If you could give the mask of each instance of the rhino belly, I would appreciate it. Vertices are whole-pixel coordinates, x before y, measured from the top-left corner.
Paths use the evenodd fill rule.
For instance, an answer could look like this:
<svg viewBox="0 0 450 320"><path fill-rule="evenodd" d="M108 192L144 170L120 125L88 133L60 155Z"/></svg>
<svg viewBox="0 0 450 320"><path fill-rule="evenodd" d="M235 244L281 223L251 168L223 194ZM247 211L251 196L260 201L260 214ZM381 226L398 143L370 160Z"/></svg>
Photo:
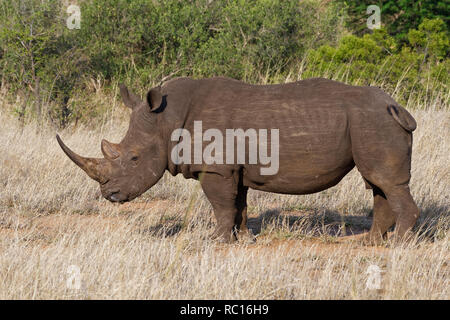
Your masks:
<svg viewBox="0 0 450 320"><path fill-rule="evenodd" d="M353 159L338 167L329 168L329 170L323 170L323 168L316 170L312 166L309 171L299 170L292 170L288 173L280 173L269 177L267 176L261 178L261 176L256 174L254 176L250 170L244 170L244 185L256 190L285 194L309 194L321 191L329 188L339 183L346 174L353 169L354 165Z"/></svg>
<svg viewBox="0 0 450 320"><path fill-rule="evenodd" d="M304 125L296 127L285 128L281 127L279 133L280 137L279 146L279 168L275 175L261 175L261 168L268 166L254 165L247 165L244 169L244 184L254 189L271 192L291 194L307 194L321 191L337 184L355 165L353 159L349 132L345 115L340 114L341 118L336 116L335 121L329 121L327 126Z"/></svg>

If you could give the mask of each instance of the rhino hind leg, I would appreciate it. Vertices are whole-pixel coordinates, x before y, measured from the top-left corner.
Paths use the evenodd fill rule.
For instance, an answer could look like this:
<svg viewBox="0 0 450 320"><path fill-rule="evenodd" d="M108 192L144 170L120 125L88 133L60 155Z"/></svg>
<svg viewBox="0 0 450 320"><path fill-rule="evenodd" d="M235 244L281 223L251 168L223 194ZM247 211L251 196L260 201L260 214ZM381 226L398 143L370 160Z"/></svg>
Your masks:
<svg viewBox="0 0 450 320"><path fill-rule="evenodd" d="M387 199L384 193L379 188L371 184L365 179L367 189L373 189L373 220L371 228L369 231L362 234L355 235L342 237L342 242L361 242L365 244L369 244L376 245L381 244L387 235L388 230L395 224L396 216L394 212L392 212Z"/></svg>
<svg viewBox="0 0 450 320"><path fill-rule="evenodd" d="M360 236L362 241L369 244L379 244L386 238L388 230L395 224L396 220L396 214L391 209L388 201L385 195L381 189L373 185L370 187L373 191L373 218L372 225L370 231Z"/></svg>
<svg viewBox="0 0 450 320"><path fill-rule="evenodd" d="M373 190L373 220L371 228L369 232L363 235L358 235L358 240L362 240L366 242L375 243L380 243L387 234L387 232L395 223L394 236L397 240L405 240L410 238L412 230L419 216L419 210L411 195L408 183L395 184L389 183L389 179L381 179L375 184L368 182ZM369 180L365 178L366 182Z"/></svg>
<svg viewBox="0 0 450 320"><path fill-rule="evenodd" d="M369 240L377 243L383 240L383 239L387 234L388 230L395 224L396 218L396 214L391 209L385 194L384 194L382 190L375 186L373 186L373 220L371 228L369 232Z"/></svg>
<svg viewBox="0 0 450 320"><path fill-rule="evenodd" d="M419 216L419 210L412 197L410 191L409 186L407 184L403 185L395 186L390 188L385 192L391 209L394 213L396 217L396 223L394 231L394 240L410 240L412 237L412 230Z"/></svg>
<svg viewBox="0 0 450 320"><path fill-rule="evenodd" d="M372 227L364 240L368 239L374 242L379 242L389 229L395 224L394 235L396 239L408 239L415 224L419 216L419 210L414 201L411 195L409 187L410 173L410 157L403 157L399 155L399 159L405 159L405 162L379 161L377 165L373 162L366 161L364 166L360 171L373 190L374 201L373 220ZM369 168L367 164L371 165Z"/></svg>
<svg viewBox="0 0 450 320"><path fill-rule="evenodd" d="M342 237L341 242L360 242L367 244L377 245L383 242L387 237L389 229L395 224L394 236L394 240L407 240L412 236L411 231L415 224L419 215L419 211L411 196L408 186L397 186L389 189L388 196L378 187L372 185L373 193L373 219L371 229L366 233L355 235Z"/></svg>
<svg viewBox="0 0 450 320"><path fill-rule="evenodd" d="M373 190L374 201L373 224L370 231L360 238L372 240L385 236L388 229L395 223L394 234L396 238L404 238L409 235L416 222L419 215L419 211L410 193L409 184L411 173L412 133L394 121L389 120L390 114L382 112L373 113L373 117L369 120L364 113L354 112L350 114L350 121L352 125L350 131L353 158L357 168L366 182L366 187L370 186Z"/></svg>

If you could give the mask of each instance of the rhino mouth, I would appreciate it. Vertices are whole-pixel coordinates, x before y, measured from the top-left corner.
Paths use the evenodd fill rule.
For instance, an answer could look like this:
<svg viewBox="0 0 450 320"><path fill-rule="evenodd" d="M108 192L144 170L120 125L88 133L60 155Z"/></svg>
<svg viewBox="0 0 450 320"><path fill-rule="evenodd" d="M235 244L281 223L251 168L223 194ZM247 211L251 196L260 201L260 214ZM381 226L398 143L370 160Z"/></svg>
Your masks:
<svg viewBox="0 0 450 320"><path fill-rule="evenodd" d="M116 195L117 194L114 194L110 196L109 199L112 202L117 202L121 203L125 202L126 199L122 199L121 197Z"/></svg>
<svg viewBox="0 0 450 320"><path fill-rule="evenodd" d="M115 203L123 203L129 201L129 197L125 195L120 193L120 191L115 191L104 197L108 200Z"/></svg>
<svg viewBox="0 0 450 320"><path fill-rule="evenodd" d="M103 197L110 201L114 203L118 203L123 204L121 203L129 202L133 200L138 197L141 193L137 192L126 193L122 193L119 191L116 191L108 193Z"/></svg>

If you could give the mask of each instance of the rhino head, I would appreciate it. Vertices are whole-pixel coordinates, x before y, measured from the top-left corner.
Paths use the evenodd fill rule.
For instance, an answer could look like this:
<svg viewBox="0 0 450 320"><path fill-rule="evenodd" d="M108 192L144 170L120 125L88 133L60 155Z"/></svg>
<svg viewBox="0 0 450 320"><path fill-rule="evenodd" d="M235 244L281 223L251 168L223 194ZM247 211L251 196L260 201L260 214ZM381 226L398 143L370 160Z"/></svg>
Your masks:
<svg viewBox="0 0 450 320"><path fill-rule="evenodd" d="M120 85L120 91L124 104L132 110L128 131L122 141L118 145L102 139L101 148L104 158L88 158L80 156L67 147L58 135L56 137L59 144L68 157L77 165L86 172L89 177L99 182L102 196L113 202L124 202L133 200L158 182L164 173L168 165L167 148L164 144L160 129L158 125L157 114L164 108L165 100L160 87L153 88L148 93L145 101L138 96L130 92L124 85Z"/></svg>

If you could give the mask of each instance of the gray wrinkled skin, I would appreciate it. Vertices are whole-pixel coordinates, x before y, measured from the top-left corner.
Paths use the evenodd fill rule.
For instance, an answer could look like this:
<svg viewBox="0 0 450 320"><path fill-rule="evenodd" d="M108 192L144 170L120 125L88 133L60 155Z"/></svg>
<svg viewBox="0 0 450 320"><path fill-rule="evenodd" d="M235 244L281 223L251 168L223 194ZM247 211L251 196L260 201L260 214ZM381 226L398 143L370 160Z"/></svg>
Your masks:
<svg viewBox="0 0 450 320"><path fill-rule="evenodd" d="M247 232L246 196L249 188L271 192L287 194L307 194L321 191L334 186L356 165L368 188L373 189L374 205L374 220L370 231L355 238L370 242L377 242L383 239L389 228L395 224L395 236L405 237L416 223L419 213L409 191L412 143L412 133L417 125L412 116L388 95L378 88L353 86L330 80L318 78L277 85L252 85L228 78L217 77L208 79L177 78L150 90L144 100L130 92L121 85L121 94L124 102L132 111L129 128L123 140L118 145L102 140L101 147L104 159L84 158L74 153L57 137L58 141L66 154L92 178L99 182L103 197L114 202L123 202L132 200L146 191L160 179L166 170L173 175L181 174L186 178L198 179L214 210L217 221L217 228L214 236L226 242L233 240L238 236L238 231ZM203 131L212 128L219 129L225 137L225 129L279 129L279 172L274 175L260 175L261 164L174 164L170 158L171 150L179 142L169 139L176 128L184 128L193 133L193 122L202 120Z"/></svg>

